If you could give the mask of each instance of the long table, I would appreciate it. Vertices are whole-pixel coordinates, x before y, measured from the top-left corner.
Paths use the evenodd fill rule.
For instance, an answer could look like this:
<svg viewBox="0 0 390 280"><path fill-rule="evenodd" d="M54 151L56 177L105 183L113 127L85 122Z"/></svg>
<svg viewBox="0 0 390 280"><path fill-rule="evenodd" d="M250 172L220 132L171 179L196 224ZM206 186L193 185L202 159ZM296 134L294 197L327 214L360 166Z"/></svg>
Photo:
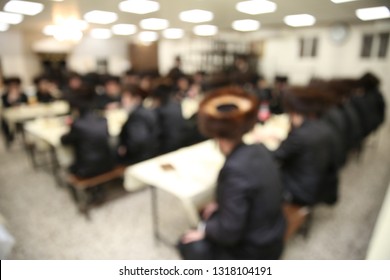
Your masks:
<svg viewBox="0 0 390 280"><path fill-rule="evenodd" d="M154 234L157 239L163 240L158 228L157 194L157 190L161 190L169 193L178 198L181 202L187 217L191 226L196 226L199 221L198 210L213 198L214 192L219 171L224 163L224 157L220 152L214 140L207 140L207 141L187 147L178 150L131 166L126 169L124 179L124 185L125 189L131 192L150 185L152 193L152 216L154 228ZM289 122L286 115L273 116L267 123L263 125L259 124L255 126L254 130L244 136L244 141L249 144L260 142L264 144L269 150L275 150L281 141L286 138L289 130Z"/></svg>
<svg viewBox="0 0 390 280"><path fill-rule="evenodd" d="M43 117L51 117L68 114L70 109L68 103L64 101L55 101L47 104L39 103L28 105L23 105L15 107L7 108L3 108L2 114L2 118L8 123L11 129L13 129L17 123L23 123L30 120Z"/></svg>
<svg viewBox="0 0 390 280"><path fill-rule="evenodd" d="M59 168L66 167L72 163L73 157L72 148L61 145L61 137L68 132L70 128L66 123L66 117L45 117L26 122L24 125L25 134L29 141L40 147L45 146L50 151L51 157L51 161L50 165L55 179L60 183L58 176L58 172ZM104 113L107 119L109 133L112 138L116 138L119 134L122 126L128 117L128 113L120 109L115 110L111 110Z"/></svg>

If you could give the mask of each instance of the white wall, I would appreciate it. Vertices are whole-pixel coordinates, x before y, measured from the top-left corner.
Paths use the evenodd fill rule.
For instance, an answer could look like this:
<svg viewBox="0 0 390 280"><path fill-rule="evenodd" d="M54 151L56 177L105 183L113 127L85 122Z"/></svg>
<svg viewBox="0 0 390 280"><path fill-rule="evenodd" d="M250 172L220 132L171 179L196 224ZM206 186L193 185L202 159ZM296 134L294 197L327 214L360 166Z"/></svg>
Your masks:
<svg viewBox="0 0 390 280"><path fill-rule="evenodd" d="M25 36L19 32L5 32L0 34L0 54L2 70L4 76L13 76L15 75L21 78L24 85L30 85L34 76L38 73L37 63L36 59L28 46Z"/></svg>
<svg viewBox="0 0 390 280"><path fill-rule="evenodd" d="M96 61L99 59L107 59L110 73L114 75L119 75L129 68L129 41L123 38L112 38L109 40L99 40L88 37L84 37L72 50L68 58L68 65L70 69L80 73L85 73L96 70Z"/></svg>
<svg viewBox="0 0 390 280"><path fill-rule="evenodd" d="M377 50L374 45L375 54L369 58L361 58L360 54L362 37L364 33L372 33L377 34L384 31L390 31L390 23L387 21L384 22L363 24L359 25L351 26L350 33L346 41L341 44L337 44L331 41L329 33L329 27L297 29L281 30L265 38L265 45L264 54L261 64L261 70L270 81L278 74L283 74L288 76L292 84L306 84L312 76L321 78L346 77L356 78L368 71L375 73L381 79L382 89L390 105L390 79L387 77L390 70L390 43L386 59L376 57ZM299 40L302 36L307 37L317 36L319 40L317 57L313 58L309 57L299 58Z"/></svg>

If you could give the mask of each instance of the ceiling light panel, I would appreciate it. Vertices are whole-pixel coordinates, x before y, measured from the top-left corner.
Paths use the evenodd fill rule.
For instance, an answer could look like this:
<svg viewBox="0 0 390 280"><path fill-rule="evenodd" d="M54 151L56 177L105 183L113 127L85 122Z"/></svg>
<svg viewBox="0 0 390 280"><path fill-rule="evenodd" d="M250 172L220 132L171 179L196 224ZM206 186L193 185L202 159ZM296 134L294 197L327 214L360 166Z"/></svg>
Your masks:
<svg viewBox="0 0 390 280"><path fill-rule="evenodd" d="M178 39L183 38L184 34L184 30L183 29L175 28L168 28L170 29L165 29L163 32L163 36L168 39Z"/></svg>
<svg viewBox="0 0 390 280"><path fill-rule="evenodd" d="M140 32L138 36L138 39L143 42L153 42L158 40L158 34L156 32L150 31L142 31L144 32Z"/></svg>
<svg viewBox="0 0 390 280"><path fill-rule="evenodd" d="M37 14L41 12L44 8L44 4L35 2L23 1L14 0L6 3L4 7L4 11L9 12L32 16Z"/></svg>
<svg viewBox="0 0 390 280"><path fill-rule="evenodd" d="M217 34L218 33L218 29L216 26L212 25L198 25L193 28L194 35L195 34L199 36L212 36Z"/></svg>
<svg viewBox="0 0 390 280"><path fill-rule="evenodd" d="M9 25L5 23L1 23L0 21L0 32L3 32L8 30L9 29Z"/></svg>
<svg viewBox="0 0 390 280"><path fill-rule="evenodd" d="M111 29L114 34L118 35L122 35L126 36L134 34L137 32L137 28L135 25L131 24L117 24L113 26L112 27Z"/></svg>
<svg viewBox="0 0 390 280"><path fill-rule="evenodd" d="M377 7L358 9L356 11L356 16L360 19L364 21L381 19L390 18L390 11L388 7L384 6L379 6L381 7Z"/></svg>
<svg viewBox="0 0 390 280"><path fill-rule="evenodd" d="M337 4L342 3L351 2L356 1L360 1L358 0L331 0L332 2Z"/></svg>
<svg viewBox="0 0 390 280"><path fill-rule="evenodd" d="M159 10L160 9L160 5L158 2L146 0L126 0L128 1L123 1L119 3L119 9L124 12L126 12L138 14L145 14L154 12Z"/></svg>
<svg viewBox="0 0 390 280"><path fill-rule="evenodd" d="M95 28L90 31L90 35L92 38L99 39L107 39L111 38L112 34L110 29L102 28Z"/></svg>
<svg viewBox="0 0 390 280"><path fill-rule="evenodd" d="M240 31L245 32L258 30L260 27L260 22L255 20L247 19L243 19L245 20L237 20L232 23L232 28L237 31Z"/></svg>
<svg viewBox="0 0 390 280"><path fill-rule="evenodd" d="M140 24L141 28L149 30L162 30L168 28L169 24L169 21L165 19L157 18L148 18L140 21Z"/></svg>
<svg viewBox="0 0 390 280"><path fill-rule="evenodd" d="M312 15L306 14L299 14L295 15L289 15L284 18L285 25L286 24L293 27L297 27L310 26L315 24L316 20Z"/></svg>
<svg viewBox="0 0 390 280"><path fill-rule="evenodd" d="M179 14L179 18L184 22L197 23L205 22L213 20L214 16L214 15L212 12L204 10L194 9L195 10L190 10L184 11Z"/></svg>
<svg viewBox="0 0 390 280"><path fill-rule="evenodd" d="M64 26L57 26L53 35L54 38L59 41L79 41L83 37L83 33L79 30L78 29L68 28Z"/></svg>
<svg viewBox="0 0 390 280"><path fill-rule="evenodd" d="M265 0L248 0L250 1L245 1L237 3L236 5L236 9L241 12L244 13L253 15L276 12L277 6L277 5L273 2Z"/></svg>
<svg viewBox="0 0 390 280"><path fill-rule="evenodd" d="M118 19L118 15L116 13L112 12L97 10L92 10L94 11L87 12L84 16L84 18L87 22L101 24L109 24L114 22Z"/></svg>
<svg viewBox="0 0 390 280"><path fill-rule="evenodd" d="M21 14L10 13L6 12L1 12L0 10L0 22L10 24L18 24L23 21L23 15Z"/></svg>

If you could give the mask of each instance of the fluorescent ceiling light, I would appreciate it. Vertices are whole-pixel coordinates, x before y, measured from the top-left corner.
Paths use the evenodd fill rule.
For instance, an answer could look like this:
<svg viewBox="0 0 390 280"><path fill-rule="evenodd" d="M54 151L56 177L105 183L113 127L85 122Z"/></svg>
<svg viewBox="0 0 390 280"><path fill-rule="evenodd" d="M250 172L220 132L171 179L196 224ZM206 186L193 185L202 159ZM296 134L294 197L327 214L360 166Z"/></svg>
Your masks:
<svg viewBox="0 0 390 280"><path fill-rule="evenodd" d="M61 41L79 41L83 37L83 33L80 30L76 29L69 28L62 26L58 26L55 31L55 32L53 36L56 40Z"/></svg>
<svg viewBox="0 0 390 280"><path fill-rule="evenodd" d="M116 21L118 18L117 14L113 12L103 11L98 10L95 10L88 12L84 15L84 19L89 22L91 23L104 24L108 24Z"/></svg>
<svg viewBox="0 0 390 280"><path fill-rule="evenodd" d="M181 12L179 15L179 17L182 21L194 23L198 23L210 21L214 18L214 16L212 12L204 10L194 9L195 10L190 10Z"/></svg>
<svg viewBox="0 0 390 280"><path fill-rule="evenodd" d="M58 28L58 26L56 25L48 25L46 26L45 26L42 32L43 32L43 34L50 36L54 36L55 33Z"/></svg>
<svg viewBox="0 0 390 280"><path fill-rule="evenodd" d="M253 31L258 30L260 26L260 22L255 20L247 19L243 19L245 20L237 20L232 23L232 27L234 30L246 32L249 31Z"/></svg>
<svg viewBox="0 0 390 280"><path fill-rule="evenodd" d="M95 28L90 31L90 35L92 38L99 39L109 39L112 35L111 31L110 29L102 28Z"/></svg>
<svg viewBox="0 0 390 280"><path fill-rule="evenodd" d="M0 21L0 32L7 31L9 29L9 25L5 23L1 23Z"/></svg>
<svg viewBox="0 0 390 280"><path fill-rule="evenodd" d="M331 0L332 2L337 4L342 3L348 2L359 1L357 0Z"/></svg>
<svg viewBox="0 0 390 280"><path fill-rule="evenodd" d="M248 0L250 1L245 1L237 3L236 5L236 9L241 12L244 13L254 15L258 14L271 13L276 11L277 5L273 2L265 0Z"/></svg>
<svg viewBox="0 0 390 280"><path fill-rule="evenodd" d="M78 41L82 39L83 34L81 30L77 28L70 27L66 25L48 25L44 27L43 32L45 35L52 36L57 40L60 41L68 41L66 40L73 41Z"/></svg>
<svg viewBox="0 0 390 280"><path fill-rule="evenodd" d="M198 25L193 28L194 35L195 34L199 36L212 36L217 34L218 33L218 29L216 26L212 25Z"/></svg>
<svg viewBox="0 0 390 280"><path fill-rule="evenodd" d="M381 7L377 7L358 9L356 11L356 16L360 19L364 21L380 19L389 18L390 16L390 9L385 6L379 6Z"/></svg>
<svg viewBox="0 0 390 280"><path fill-rule="evenodd" d="M131 35L137 32L137 28L135 25L131 24L117 24L113 26L112 25L111 29L114 34L119 35Z"/></svg>
<svg viewBox="0 0 390 280"><path fill-rule="evenodd" d="M84 30L88 28L88 24L87 22L83 20L73 19L68 19L61 23L61 26L65 26L71 28L82 30Z"/></svg>
<svg viewBox="0 0 390 280"><path fill-rule="evenodd" d="M150 42L157 41L158 39L158 34L156 32L150 31L142 31L144 32L140 32L138 36L138 39L143 42Z"/></svg>
<svg viewBox="0 0 390 280"><path fill-rule="evenodd" d="M160 9L160 5L158 2L146 0L126 0L128 1L123 1L119 3L119 9L124 12L126 12L138 14L145 14L157 11Z"/></svg>
<svg viewBox="0 0 390 280"><path fill-rule="evenodd" d="M19 1L16 0L12 1L8 1L4 7L4 11L27 15L31 15L31 16L35 15L39 13L43 10L44 6L43 4L34 2L24 1Z"/></svg>
<svg viewBox="0 0 390 280"><path fill-rule="evenodd" d="M168 39L179 39L183 37L184 35L184 31L183 29L175 28L170 28L163 31L163 36Z"/></svg>
<svg viewBox="0 0 390 280"><path fill-rule="evenodd" d="M310 26L315 24L316 19L312 15L306 14L299 14L295 15L289 15L285 17L284 18L284 23L288 25L294 27Z"/></svg>
<svg viewBox="0 0 390 280"><path fill-rule="evenodd" d="M19 24L23 19L23 15L21 14L10 13L6 12L1 12L0 10L0 22L10 24Z"/></svg>
<svg viewBox="0 0 390 280"><path fill-rule="evenodd" d="M168 20L159 18L148 18L140 21L140 24L141 28L151 30L161 30L166 29L169 25L169 24Z"/></svg>

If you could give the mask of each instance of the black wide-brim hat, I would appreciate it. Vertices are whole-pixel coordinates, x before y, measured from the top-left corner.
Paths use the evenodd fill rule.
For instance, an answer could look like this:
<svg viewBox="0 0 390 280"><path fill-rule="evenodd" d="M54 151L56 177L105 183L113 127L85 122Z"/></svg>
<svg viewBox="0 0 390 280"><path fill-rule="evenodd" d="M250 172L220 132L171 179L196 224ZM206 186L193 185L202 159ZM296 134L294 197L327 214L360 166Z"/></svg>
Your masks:
<svg viewBox="0 0 390 280"><path fill-rule="evenodd" d="M198 116L198 126L199 130L204 136L212 138L240 139L243 135L251 130L257 121L257 115L259 104L257 98L238 87L224 87L209 93L200 104Z"/></svg>

